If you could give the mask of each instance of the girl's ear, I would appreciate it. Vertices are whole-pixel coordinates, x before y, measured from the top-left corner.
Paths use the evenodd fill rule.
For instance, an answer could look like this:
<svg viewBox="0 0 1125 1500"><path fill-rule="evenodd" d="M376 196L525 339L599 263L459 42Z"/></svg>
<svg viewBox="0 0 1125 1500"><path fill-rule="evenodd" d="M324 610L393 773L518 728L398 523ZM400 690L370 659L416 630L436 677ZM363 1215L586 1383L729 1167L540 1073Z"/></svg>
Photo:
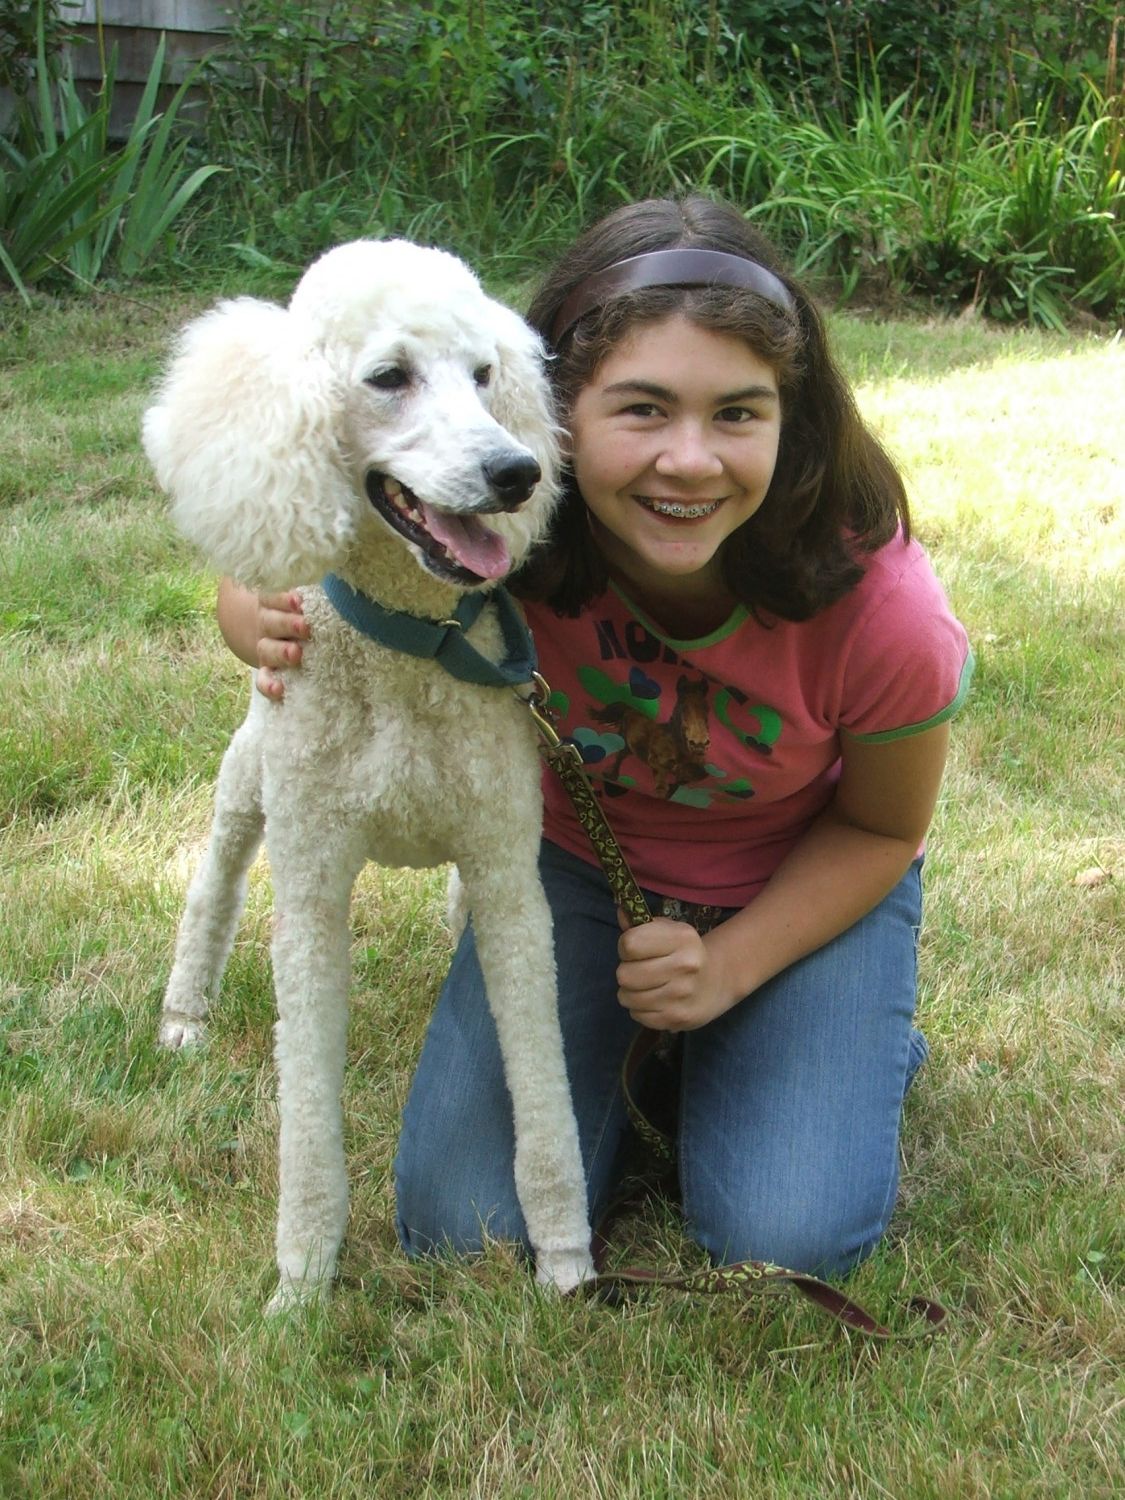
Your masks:
<svg viewBox="0 0 1125 1500"><path fill-rule="evenodd" d="M343 398L337 380L305 321L272 304L246 298L223 303L185 328L154 404L143 417L143 442L160 484L170 497L173 521L215 568L254 588L279 589L316 581L337 561L353 535L357 506L341 462L336 427Z"/></svg>

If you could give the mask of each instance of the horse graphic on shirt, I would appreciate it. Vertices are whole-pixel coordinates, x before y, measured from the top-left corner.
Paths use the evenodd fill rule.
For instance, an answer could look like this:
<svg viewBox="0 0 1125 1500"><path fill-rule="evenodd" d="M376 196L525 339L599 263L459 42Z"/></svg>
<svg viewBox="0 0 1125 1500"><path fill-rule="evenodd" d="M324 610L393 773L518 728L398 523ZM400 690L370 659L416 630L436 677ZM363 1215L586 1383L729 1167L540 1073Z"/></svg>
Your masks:
<svg viewBox="0 0 1125 1500"><path fill-rule="evenodd" d="M678 787L707 776L706 756L710 746L707 679L682 676L677 681L675 708L667 721L657 721L625 702L614 702L603 708L590 707L590 711L597 722L614 726L624 743L607 775L617 780L626 757L634 756L647 766L652 775L655 795L666 799L673 796Z"/></svg>

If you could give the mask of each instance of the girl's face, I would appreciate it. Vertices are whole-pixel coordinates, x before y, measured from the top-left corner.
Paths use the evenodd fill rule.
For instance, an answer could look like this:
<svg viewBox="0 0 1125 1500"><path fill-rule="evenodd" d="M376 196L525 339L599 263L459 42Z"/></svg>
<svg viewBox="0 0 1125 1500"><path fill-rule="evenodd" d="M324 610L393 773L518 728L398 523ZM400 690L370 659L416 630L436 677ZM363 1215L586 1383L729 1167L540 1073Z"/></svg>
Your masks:
<svg viewBox="0 0 1125 1500"><path fill-rule="evenodd" d="M781 426L780 400L775 372L739 336L700 327L679 314L633 330L605 359L575 399L570 421L570 455L576 482L588 508L595 537L613 576L649 597L696 599L722 589L718 555L725 540L760 508L775 470Z"/></svg>

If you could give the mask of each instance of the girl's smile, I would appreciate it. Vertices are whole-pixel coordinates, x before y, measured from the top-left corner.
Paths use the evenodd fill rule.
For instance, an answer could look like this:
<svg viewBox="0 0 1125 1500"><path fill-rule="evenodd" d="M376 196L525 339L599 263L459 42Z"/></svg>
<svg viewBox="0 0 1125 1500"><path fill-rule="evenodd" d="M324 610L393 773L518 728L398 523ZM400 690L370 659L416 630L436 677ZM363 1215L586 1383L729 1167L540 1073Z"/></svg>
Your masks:
<svg viewBox="0 0 1125 1500"><path fill-rule="evenodd" d="M768 489L776 462L782 420L776 374L739 336L710 330L677 315L636 329L604 361L574 402L570 431L572 468L610 572L629 588L638 603L724 601L718 555L726 539L758 510Z"/></svg>
<svg viewBox="0 0 1125 1500"><path fill-rule="evenodd" d="M685 520L694 520L703 518L713 513L717 508L719 501L694 505L675 502L646 501L645 504L657 514Z"/></svg>

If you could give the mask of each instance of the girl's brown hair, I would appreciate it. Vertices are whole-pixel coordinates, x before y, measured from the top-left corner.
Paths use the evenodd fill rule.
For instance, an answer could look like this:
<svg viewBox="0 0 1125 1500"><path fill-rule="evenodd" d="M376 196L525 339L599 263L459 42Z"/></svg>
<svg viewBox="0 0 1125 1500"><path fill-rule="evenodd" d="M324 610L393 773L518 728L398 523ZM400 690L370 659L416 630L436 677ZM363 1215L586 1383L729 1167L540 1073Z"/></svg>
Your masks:
<svg viewBox="0 0 1125 1500"><path fill-rule="evenodd" d="M730 205L696 194L679 201L654 198L616 210L584 233L550 272L531 302L527 320L548 340L558 312L572 291L591 275L632 256L678 247L719 250L759 262L782 280L795 298L795 314L744 288L655 286L618 295L581 317L552 352L551 376L563 422L577 395L609 353L637 326L680 313L699 326L742 337L777 374L783 414L775 474L760 509L725 541L720 558L727 587L749 609L791 620L807 619L852 589L863 575L862 556L910 529L907 499L900 475L857 411L848 383L832 358L823 321L805 291L785 271L773 246ZM511 582L521 597L543 599L565 613L575 614L607 587L606 566L592 539L582 498L569 474L551 535Z"/></svg>

